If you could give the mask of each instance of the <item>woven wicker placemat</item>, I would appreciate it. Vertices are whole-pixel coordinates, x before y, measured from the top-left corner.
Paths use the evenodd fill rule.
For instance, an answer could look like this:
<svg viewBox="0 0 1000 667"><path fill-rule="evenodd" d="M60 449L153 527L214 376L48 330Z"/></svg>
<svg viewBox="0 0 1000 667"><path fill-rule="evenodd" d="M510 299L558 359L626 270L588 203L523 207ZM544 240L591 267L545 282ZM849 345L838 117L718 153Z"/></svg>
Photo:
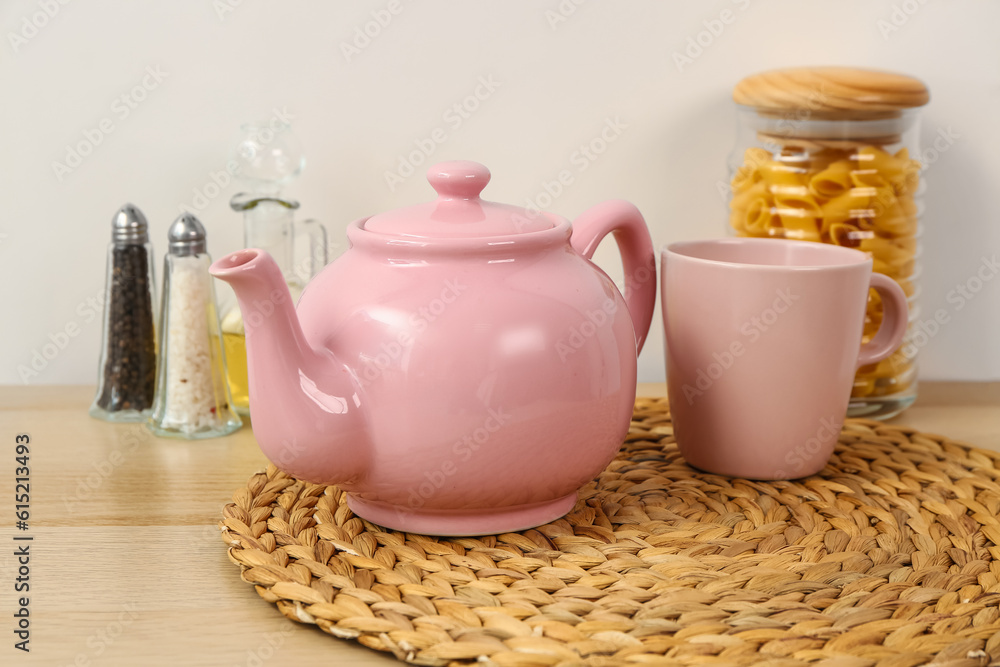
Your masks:
<svg viewBox="0 0 1000 667"><path fill-rule="evenodd" d="M337 488L301 483L270 466L235 493L220 525L231 558L259 594L291 619L421 665L724 665L975 665L1000 664L1000 454L969 448L943 437L867 420L847 420L832 460L820 475L792 482L755 482L700 473L685 464L675 446L665 400L639 399L631 430L619 455L599 477L580 492L578 504L566 518L526 532L474 538L437 538L385 530L353 515Z"/></svg>

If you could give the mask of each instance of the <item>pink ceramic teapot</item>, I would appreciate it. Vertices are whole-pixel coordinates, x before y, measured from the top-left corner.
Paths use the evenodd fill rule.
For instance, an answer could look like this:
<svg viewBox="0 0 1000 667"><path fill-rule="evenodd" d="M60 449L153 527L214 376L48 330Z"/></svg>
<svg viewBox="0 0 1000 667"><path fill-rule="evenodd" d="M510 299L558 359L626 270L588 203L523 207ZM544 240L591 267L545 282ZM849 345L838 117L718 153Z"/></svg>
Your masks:
<svg viewBox="0 0 1000 667"><path fill-rule="evenodd" d="M629 427L636 387L636 358L650 326L656 288L654 251L640 211L625 201L608 201L585 212L572 225L564 218L479 199L491 173L481 164L457 160L432 166L427 177L438 194L437 200L354 221L347 230L351 248L311 280L295 308L277 265L264 250L240 250L214 262L210 272L234 287L246 325L252 429L265 455L282 470L310 482L340 485L353 512L377 524L404 531L443 535L491 534L530 528L561 517L574 506L577 491L612 461ZM600 241L612 231L622 256L626 279L624 300L612 280L589 260Z"/></svg>

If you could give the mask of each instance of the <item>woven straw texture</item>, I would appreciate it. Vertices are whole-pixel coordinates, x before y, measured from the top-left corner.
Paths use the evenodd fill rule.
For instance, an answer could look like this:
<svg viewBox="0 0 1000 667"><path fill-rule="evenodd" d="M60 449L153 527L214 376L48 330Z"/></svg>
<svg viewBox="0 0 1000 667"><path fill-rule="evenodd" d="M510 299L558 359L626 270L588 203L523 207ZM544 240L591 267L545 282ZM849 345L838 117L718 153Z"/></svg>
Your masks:
<svg viewBox="0 0 1000 667"><path fill-rule="evenodd" d="M290 618L419 665L789 665L1000 665L1000 454L967 448L946 438L867 420L847 420L832 460L821 474L794 482L754 482L699 473L685 464L675 446L665 400L639 399L630 433L617 459L579 494L578 504L566 518L524 533L472 538L436 538L385 530L353 515L337 488L305 484L269 467L236 492L220 526L232 560L260 595Z"/></svg>

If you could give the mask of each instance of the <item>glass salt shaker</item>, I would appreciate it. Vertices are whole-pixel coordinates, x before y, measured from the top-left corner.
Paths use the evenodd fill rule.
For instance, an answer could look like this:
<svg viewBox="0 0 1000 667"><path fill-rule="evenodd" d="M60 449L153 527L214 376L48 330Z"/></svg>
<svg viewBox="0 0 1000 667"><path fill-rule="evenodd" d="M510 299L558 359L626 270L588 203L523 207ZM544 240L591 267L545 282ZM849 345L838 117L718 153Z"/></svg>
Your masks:
<svg viewBox="0 0 1000 667"><path fill-rule="evenodd" d="M124 204L112 219L112 239L108 251L102 344L97 393L89 411L90 416L114 422L137 422L146 420L154 398L156 364L156 350L153 309L152 305L154 285L147 220L141 211L132 204Z"/></svg>
<svg viewBox="0 0 1000 667"><path fill-rule="evenodd" d="M147 426L158 436L198 439L222 436L238 430L243 424L233 410L231 397L226 378L225 362L212 279L208 271L211 260L206 250L206 235L203 225L192 215L184 213L168 229L169 249L164 261L164 276L159 343L159 367L157 373L154 409Z"/></svg>

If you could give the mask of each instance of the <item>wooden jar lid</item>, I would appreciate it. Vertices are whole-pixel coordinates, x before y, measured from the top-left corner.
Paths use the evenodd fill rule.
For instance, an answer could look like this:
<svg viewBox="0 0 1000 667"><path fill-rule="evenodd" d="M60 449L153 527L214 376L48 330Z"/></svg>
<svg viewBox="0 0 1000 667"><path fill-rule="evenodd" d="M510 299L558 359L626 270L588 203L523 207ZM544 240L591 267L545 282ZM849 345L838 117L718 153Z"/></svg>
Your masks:
<svg viewBox="0 0 1000 667"><path fill-rule="evenodd" d="M738 104L755 108L763 114L782 114L791 111L807 110L815 118L866 119L898 116L902 110L925 105L929 100L929 92L924 83L913 77L884 71L839 67L812 67L770 70L744 78L734 88L733 99Z"/></svg>

